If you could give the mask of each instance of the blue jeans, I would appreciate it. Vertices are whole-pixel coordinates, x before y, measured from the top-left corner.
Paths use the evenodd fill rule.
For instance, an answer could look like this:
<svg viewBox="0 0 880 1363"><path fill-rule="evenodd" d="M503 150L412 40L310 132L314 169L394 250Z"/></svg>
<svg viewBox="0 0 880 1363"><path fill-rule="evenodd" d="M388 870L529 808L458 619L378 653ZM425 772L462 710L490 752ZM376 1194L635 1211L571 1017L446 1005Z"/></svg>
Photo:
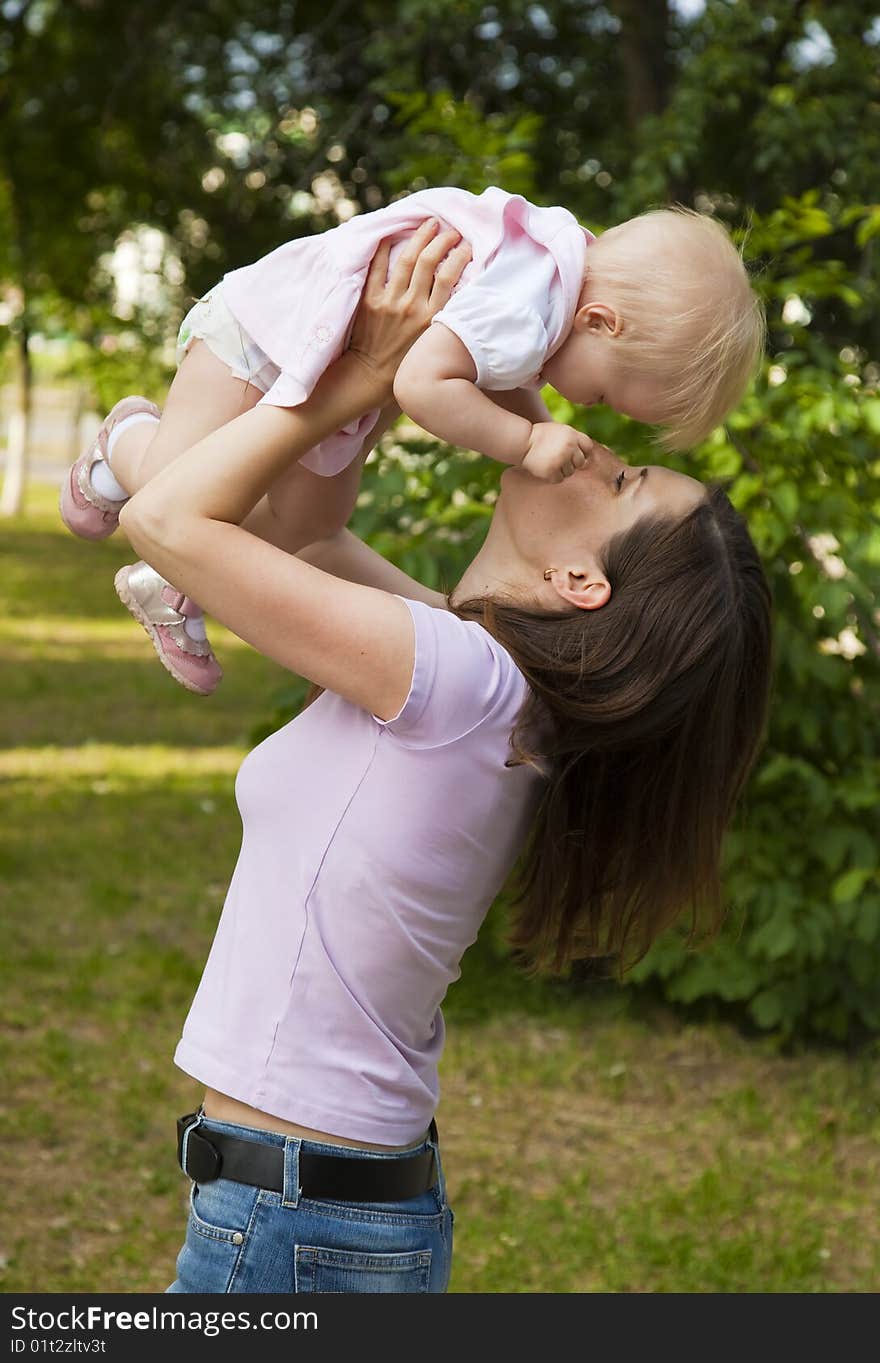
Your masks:
<svg viewBox="0 0 880 1363"><path fill-rule="evenodd" d="M212 1130L285 1148L283 1192L275 1192L221 1178L191 1187L189 1222L185 1241L176 1261L177 1278L167 1293L369 1293L446 1292L451 1264L453 1216L448 1206L438 1146L428 1139L411 1153L433 1148L439 1178L432 1189L408 1200L390 1203L336 1202L299 1196L298 1163L300 1149L370 1160L389 1158L383 1153L309 1141L278 1133L221 1122L203 1116L199 1127L208 1137Z"/></svg>

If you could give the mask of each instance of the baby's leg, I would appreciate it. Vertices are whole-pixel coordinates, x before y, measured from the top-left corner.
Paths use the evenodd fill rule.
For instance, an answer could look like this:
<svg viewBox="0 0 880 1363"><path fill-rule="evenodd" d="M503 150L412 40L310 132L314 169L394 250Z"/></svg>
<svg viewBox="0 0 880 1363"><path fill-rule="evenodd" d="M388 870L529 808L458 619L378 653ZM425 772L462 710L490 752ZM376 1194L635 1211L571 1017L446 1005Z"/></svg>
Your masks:
<svg viewBox="0 0 880 1363"><path fill-rule="evenodd" d="M111 472L123 490L133 495L165 466L208 435L260 402L262 390L232 375L227 365L201 340L194 341L184 357L170 388L159 424L142 422L121 430L110 448ZM202 610L145 564L122 567L115 577L116 590L123 603L148 634L162 664L179 683L197 694L210 695L223 675L207 639Z"/></svg>
<svg viewBox="0 0 880 1363"><path fill-rule="evenodd" d="M262 395L260 389L232 375L227 365L216 356L202 340L193 343L182 361L169 390L159 426L146 423L135 425L121 433L112 448L111 463L113 475L131 496L179 454L259 402Z"/></svg>
<svg viewBox="0 0 880 1363"><path fill-rule="evenodd" d="M246 527L293 553L315 542L331 538L346 526L354 510L364 462L367 455L400 413L396 404L390 404L380 412L376 423L365 439L358 455L345 469L332 477L323 477L298 464L293 465L270 488L258 518L244 522ZM278 529L270 529L273 520Z"/></svg>
<svg viewBox="0 0 880 1363"><path fill-rule="evenodd" d="M159 428L140 423L120 432L112 452L113 475L131 495L177 456L223 424L256 405L262 395L259 389L231 376L228 369L203 342L196 342L183 360L171 388ZM115 579L119 598L145 628L163 665L180 684L199 694L210 695L223 675L208 643L201 609L144 565L122 568ZM294 466L288 483L285 507L290 516L281 519L266 496L245 521L246 529L290 553L341 530L353 510L363 462L369 449L398 413L393 406L382 413L353 464L334 478L322 478Z"/></svg>

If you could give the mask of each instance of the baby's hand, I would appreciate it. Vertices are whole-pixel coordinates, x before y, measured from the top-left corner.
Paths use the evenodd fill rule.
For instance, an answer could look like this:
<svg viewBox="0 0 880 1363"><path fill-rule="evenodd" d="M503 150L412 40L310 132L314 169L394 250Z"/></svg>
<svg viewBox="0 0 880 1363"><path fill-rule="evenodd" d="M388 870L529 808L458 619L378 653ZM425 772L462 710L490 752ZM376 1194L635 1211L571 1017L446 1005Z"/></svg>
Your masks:
<svg viewBox="0 0 880 1363"><path fill-rule="evenodd" d="M588 436L567 425L554 422L540 422L532 425L531 435L520 466L535 477L549 482L560 482L576 470L584 466L594 443Z"/></svg>

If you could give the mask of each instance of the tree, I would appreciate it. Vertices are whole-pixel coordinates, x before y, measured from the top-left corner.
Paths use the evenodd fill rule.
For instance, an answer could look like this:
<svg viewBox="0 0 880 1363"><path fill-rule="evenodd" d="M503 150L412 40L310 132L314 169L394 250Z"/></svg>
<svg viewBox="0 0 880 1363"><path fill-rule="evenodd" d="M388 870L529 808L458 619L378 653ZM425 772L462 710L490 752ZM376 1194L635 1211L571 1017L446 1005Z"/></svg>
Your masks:
<svg viewBox="0 0 880 1363"><path fill-rule="evenodd" d="M30 339L35 331L72 330L92 342L102 329L113 329L112 282L100 265L126 227L145 223L167 232L192 279L207 279L228 257L228 239L240 236L243 222L257 253L279 239L278 215L271 194L256 196L237 175L206 189L203 176L217 161L216 135L222 128L222 114L238 96L237 75L225 56L241 25L240 7L220 0L180 8L170 0L146 0L130 6L91 0L5 0L0 38L0 283L9 315L18 377L17 437L10 451L1 510L8 515L19 509L25 483L32 382ZM198 61L214 57L219 65L209 81Z"/></svg>

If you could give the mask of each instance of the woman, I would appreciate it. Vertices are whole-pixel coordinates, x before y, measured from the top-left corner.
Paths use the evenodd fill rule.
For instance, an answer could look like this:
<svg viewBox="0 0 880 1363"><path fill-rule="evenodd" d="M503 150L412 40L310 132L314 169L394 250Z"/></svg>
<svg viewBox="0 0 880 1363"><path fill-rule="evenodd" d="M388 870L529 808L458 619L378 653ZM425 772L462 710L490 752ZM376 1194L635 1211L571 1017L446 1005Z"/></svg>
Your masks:
<svg viewBox="0 0 880 1363"><path fill-rule="evenodd" d="M486 541L449 599L425 590L345 533L295 559L240 526L260 527L262 496L292 458L368 410L386 407L397 363L455 283L427 248L400 259L385 286L387 252L378 252L350 348L299 408L254 407L201 441L131 498L120 519L138 553L258 650L325 689L316 703L245 758L236 786L244 829L242 849L208 962L174 1059L207 1088L202 1109L179 1123L179 1158L193 1180L191 1217L171 1292L445 1291L453 1234L433 1120L444 1025L439 1005L493 898L528 840L517 944L534 958L562 964L576 955L617 955L625 965L679 914L716 903L721 836L760 742L769 681L769 601L764 577L744 526L722 493L665 468L632 469L597 445L584 468L556 486L508 468ZM124 438L136 459L137 427Z"/></svg>

